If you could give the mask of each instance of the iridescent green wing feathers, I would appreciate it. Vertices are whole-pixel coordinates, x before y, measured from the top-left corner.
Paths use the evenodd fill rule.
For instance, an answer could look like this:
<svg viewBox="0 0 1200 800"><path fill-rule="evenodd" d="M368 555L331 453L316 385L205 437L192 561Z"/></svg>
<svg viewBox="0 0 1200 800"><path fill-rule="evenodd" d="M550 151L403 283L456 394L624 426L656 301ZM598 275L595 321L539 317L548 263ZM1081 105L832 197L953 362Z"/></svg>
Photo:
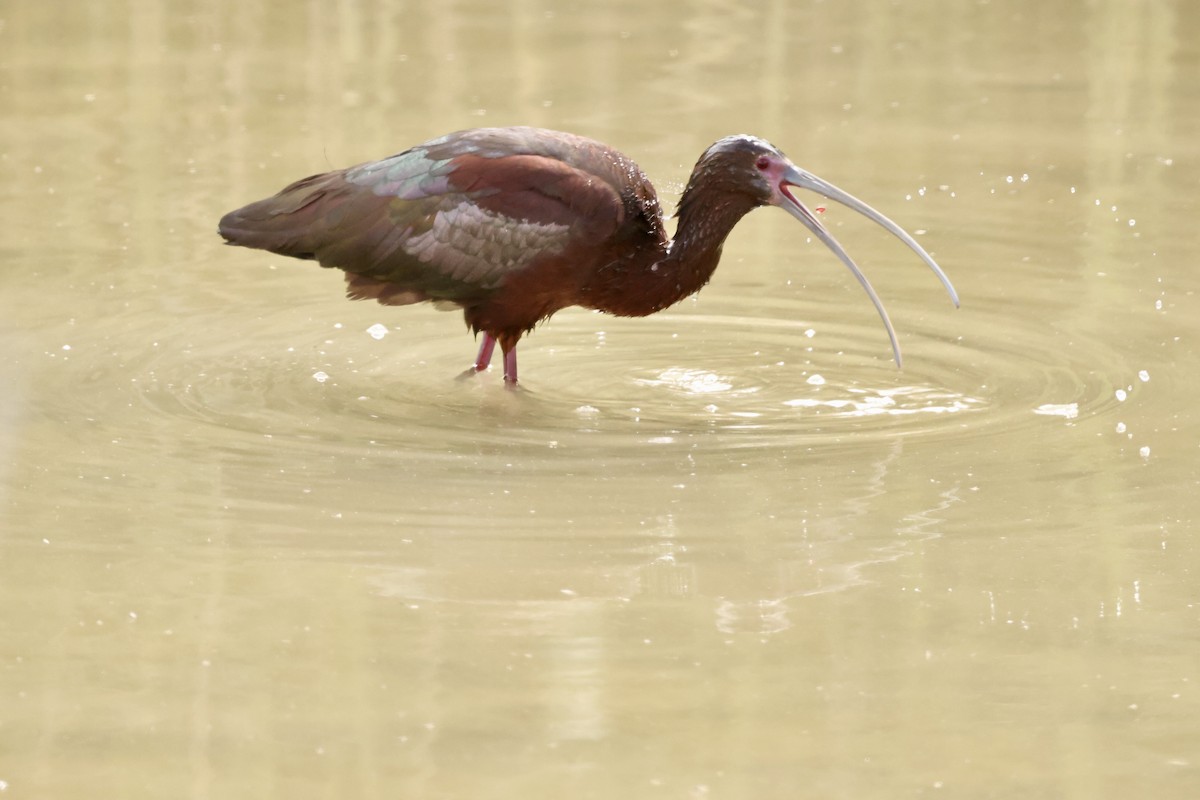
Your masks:
<svg viewBox="0 0 1200 800"><path fill-rule="evenodd" d="M618 230L626 214L620 190L612 182L573 165L579 156L572 145L604 147L581 138L579 142L541 141L534 129L482 129L442 137L386 159L303 179L283 189L279 194L228 214L220 223L221 233L232 243L318 261L321 265L347 270L350 296L400 305L425 299L463 301L489 293L511 275L542 259L558 256L573 244L596 245Z"/></svg>

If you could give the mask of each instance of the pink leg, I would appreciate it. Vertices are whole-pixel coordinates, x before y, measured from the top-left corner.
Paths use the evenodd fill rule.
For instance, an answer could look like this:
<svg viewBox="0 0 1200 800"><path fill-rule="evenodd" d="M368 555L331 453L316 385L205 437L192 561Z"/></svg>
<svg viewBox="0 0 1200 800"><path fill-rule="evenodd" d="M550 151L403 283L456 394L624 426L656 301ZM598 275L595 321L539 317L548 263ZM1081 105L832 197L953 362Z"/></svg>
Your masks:
<svg viewBox="0 0 1200 800"><path fill-rule="evenodd" d="M474 364L474 371L478 372L487 369L491 359L497 341L490 335L485 333Z"/></svg>
<svg viewBox="0 0 1200 800"><path fill-rule="evenodd" d="M513 385L517 384L517 368L516 345L512 348L504 353L504 379L506 384Z"/></svg>

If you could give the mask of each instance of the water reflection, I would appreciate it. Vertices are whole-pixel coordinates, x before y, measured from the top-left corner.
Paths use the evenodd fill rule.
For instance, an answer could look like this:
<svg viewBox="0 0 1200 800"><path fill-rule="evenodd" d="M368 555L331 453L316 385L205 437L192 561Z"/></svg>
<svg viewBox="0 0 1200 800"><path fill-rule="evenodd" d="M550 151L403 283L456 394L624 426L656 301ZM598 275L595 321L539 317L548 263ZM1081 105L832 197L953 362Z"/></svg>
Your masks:
<svg viewBox="0 0 1200 800"><path fill-rule="evenodd" d="M1182 4L894 3L865 16L855 4L419 4L381 0L337 4L118 2L110 11L64 16L58 4L14 0L0 11L3 206L0 431L0 786L19 796L221 797L340 794L356 797L921 796L936 788L955 794L1194 797L1197 782L1196 501L1194 150L1197 22ZM605 139L638 159L671 205L695 156L715 138L741 129L764 135L915 230L963 290L964 309L950 313L896 248L831 209L827 221L886 296L907 356L901 373L881 350L876 320L834 258L800 239L783 215L752 214L729 241L720 271L700 296L647 320L561 313L522 344L524 391L509 392L495 373L456 382L475 349L455 315L345 303L337 274L222 247L212 228L220 212L299 173L351 163L478 122L548 124Z"/></svg>
<svg viewBox="0 0 1200 800"><path fill-rule="evenodd" d="M806 598L870 583L872 568L913 554L920 543L940 537L948 508L962 501L959 487L935 480L914 493L911 477L892 475L904 462L905 440L895 439L874 459L841 473L834 502L813 507L804 485L821 479L794 472L797 509L776 519L754 521L755 528L718 528L719 536L695 530L691 513L668 513L644 522L635 538L617 533L607 536L599 563L587 548L578 551L582 561L563 561L561 567L547 565L547 550L558 546L559 540L548 531L525 538L514 552L509 541L505 564L529 563L529 568L483 574L486 557L380 571L371 581L383 596L400 600L412 608L435 608L433 620L482 612L495 620L494 636L561 635L560 620L585 612L594 622L577 630L605 630L606 620L638 608L685 605L709 617L708 624L722 634L773 635L789 629ZM924 504L890 518L898 497L922 496ZM589 645L606 650L620 644L589 636Z"/></svg>

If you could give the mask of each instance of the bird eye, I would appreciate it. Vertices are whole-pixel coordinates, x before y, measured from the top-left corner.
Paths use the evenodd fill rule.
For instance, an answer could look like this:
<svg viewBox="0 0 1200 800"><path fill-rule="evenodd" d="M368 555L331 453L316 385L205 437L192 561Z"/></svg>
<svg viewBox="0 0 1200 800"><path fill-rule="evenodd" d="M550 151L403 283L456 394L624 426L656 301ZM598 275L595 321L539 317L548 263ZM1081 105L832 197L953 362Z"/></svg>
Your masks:
<svg viewBox="0 0 1200 800"><path fill-rule="evenodd" d="M765 171L770 165L770 161L768 157L764 155L758 158L755 165L757 169L761 171Z"/></svg>

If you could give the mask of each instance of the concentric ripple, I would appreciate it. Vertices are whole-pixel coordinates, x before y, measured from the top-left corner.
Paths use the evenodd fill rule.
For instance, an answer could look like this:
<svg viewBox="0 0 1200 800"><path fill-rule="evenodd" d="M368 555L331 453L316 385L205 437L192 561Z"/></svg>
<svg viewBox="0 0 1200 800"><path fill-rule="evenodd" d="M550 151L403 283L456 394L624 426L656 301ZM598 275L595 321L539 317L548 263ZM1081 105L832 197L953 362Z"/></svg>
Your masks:
<svg viewBox="0 0 1200 800"><path fill-rule="evenodd" d="M795 302L723 296L642 319L619 319L577 310L563 312L523 341L520 351L522 384L515 392L505 387L498 371L463 376L475 349L457 314L316 301L274 308L254 317L185 317L164 337L155 315L119 320L101 336L115 357L110 374L96 366L92 379L127 381L133 400L153 417L178 418L230 432L277 437L303 449L403 446L409 458L488 451L545 453L559 447L567 464L599 449L612 457L646 457L646 446L680 444L720 450L788 450L854 439L857 443L911 436L979 438L1034 425L1076 423L1112 408L1114 392L1133 372L1121 357L1096 341L1043 327L1038 320L967 307L963 311L894 309L907 361L897 370L873 320L861 314L852 322L808 322Z"/></svg>

